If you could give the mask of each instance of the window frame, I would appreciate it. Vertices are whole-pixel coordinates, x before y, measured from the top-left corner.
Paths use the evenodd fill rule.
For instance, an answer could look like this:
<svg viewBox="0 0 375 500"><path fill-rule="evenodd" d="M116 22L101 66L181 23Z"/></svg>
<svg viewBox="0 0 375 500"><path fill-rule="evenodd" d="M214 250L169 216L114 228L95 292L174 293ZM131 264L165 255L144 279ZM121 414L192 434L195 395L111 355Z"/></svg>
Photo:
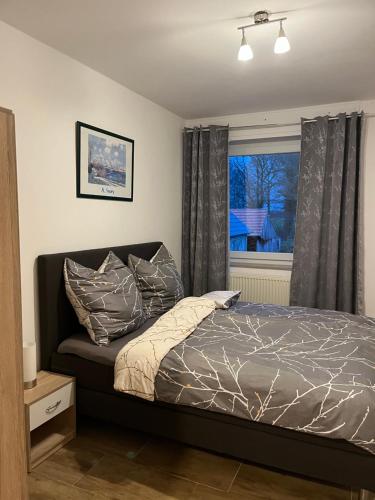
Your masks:
<svg viewBox="0 0 375 500"><path fill-rule="evenodd" d="M276 269L285 270L291 270L293 262L293 253L256 252L252 252L230 251L230 267L240 267Z"/></svg>
<svg viewBox="0 0 375 500"><path fill-rule="evenodd" d="M281 129L273 132L270 130L261 131L257 130L243 131L235 131L230 134L228 160L230 156L241 156L255 154L267 154L291 152L300 152L300 127L288 127L283 134ZM293 263L293 253L256 252L230 251L230 267L247 267L286 270L291 270Z"/></svg>

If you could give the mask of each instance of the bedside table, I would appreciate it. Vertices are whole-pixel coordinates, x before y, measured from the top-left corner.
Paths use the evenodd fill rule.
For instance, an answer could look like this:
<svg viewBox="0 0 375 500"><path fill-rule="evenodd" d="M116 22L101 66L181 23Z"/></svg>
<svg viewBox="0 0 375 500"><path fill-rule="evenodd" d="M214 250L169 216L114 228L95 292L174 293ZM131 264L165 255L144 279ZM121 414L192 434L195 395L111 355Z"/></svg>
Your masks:
<svg viewBox="0 0 375 500"><path fill-rule="evenodd" d="M45 371L40 371L37 375L37 385L33 388L24 390L25 419L26 423L27 463L29 472L48 457L76 436L75 391L75 378Z"/></svg>

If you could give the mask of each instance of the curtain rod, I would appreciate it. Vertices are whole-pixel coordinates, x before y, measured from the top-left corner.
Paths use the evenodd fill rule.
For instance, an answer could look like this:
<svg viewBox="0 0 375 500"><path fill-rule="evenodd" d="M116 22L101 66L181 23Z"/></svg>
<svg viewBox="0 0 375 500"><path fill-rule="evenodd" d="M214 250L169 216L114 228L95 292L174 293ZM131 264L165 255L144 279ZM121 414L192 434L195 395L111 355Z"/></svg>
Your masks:
<svg viewBox="0 0 375 500"><path fill-rule="evenodd" d="M236 126L229 126L229 130L236 130L256 128L256 129L263 128L270 128L290 126L296 126L301 124L301 121L298 122L286 123L258 124L260 125ZM317 121L317 119L308 119L302 121L305 123L313 123ZM189 127L185 127L184 130L189 133L194 131L194 128ZM366 117L375 117L374 113L369 114L365 113L363 115ZM329 117L328 119L331 121L338 120L338 117ZM219 126L217 130L225 130L228 128ZM208 131L209 127L203 127L199 130ZM352 115L346 115L346 118L350 118Z"/></svg>

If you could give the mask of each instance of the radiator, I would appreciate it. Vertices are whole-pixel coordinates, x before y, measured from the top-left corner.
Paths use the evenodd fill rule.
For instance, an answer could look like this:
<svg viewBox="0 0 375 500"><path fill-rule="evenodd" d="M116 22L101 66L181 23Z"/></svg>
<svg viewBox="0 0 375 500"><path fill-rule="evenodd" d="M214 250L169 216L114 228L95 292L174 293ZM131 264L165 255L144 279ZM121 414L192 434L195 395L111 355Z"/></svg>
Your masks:
<svg viewBox="0 0 375 500"><path fill-rule="evenodd" d="M289 305L290 281L288 277L281 276L261 275L243 275L233 273L230 277L230 290L242 290L240 301L286 305Z"/></svg>

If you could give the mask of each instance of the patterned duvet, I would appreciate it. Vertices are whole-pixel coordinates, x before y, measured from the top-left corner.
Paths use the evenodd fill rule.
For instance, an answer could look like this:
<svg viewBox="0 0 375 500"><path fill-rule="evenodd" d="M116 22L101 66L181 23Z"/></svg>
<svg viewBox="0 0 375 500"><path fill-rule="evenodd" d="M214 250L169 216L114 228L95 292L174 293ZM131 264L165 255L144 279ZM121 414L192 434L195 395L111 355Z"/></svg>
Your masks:
<svg viewBox="0 0 375 500"><path fill-rule="evenodd" d="M186 405L291 429L337 439L344 439L375 454L375 319L331 311L270 305L241 303L227 310L217 309L212 312L183 340L172 348L162 359L154 381L156 399L170 403Z"/></svg>

